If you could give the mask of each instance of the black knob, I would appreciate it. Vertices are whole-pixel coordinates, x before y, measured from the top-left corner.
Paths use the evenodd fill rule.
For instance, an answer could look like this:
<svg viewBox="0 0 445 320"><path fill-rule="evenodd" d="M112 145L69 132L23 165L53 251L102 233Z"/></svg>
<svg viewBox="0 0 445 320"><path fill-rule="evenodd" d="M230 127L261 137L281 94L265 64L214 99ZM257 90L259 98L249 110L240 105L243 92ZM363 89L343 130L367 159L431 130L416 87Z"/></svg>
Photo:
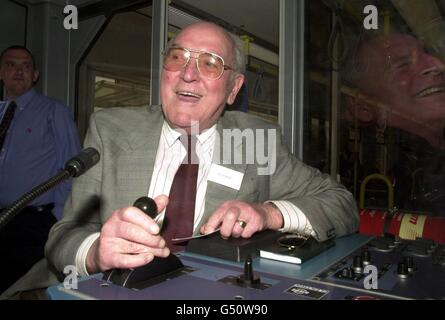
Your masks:
<svg viewBox="0 0 445 320"><path fill-rule="evenodd" d="M363 263L365 265L371 264L371 255L369 251L368 250L364 250L363 252L362 250L362 256L361 254Z"/></svg>
<svg viewBox="0 0 445 320"><path fill-rule="evenodd" d="M252 260L250 256L246 259L244 269L244 275L245 279L250 281L254 279L253 269Z"/></svg>
<svg viewBox="0 0 445 320"><path fill-rule="evenodd" d="M407 266L409 272L413 272L414 270L414 261L412 256L405 256L403 260L403 261Z"/></svg>
<svg viewBox="0 0 445 320"><path fill-rule="evenodd" d="M353 263L353 268L355 273L362 273L363 271L363 264L362 257L360 256L354 256Z"/></svg>
<svg viewBox="0 0 445 320"><path fill-rule="evenodd" d="M346 278L350 279L353 278L353 272L352 268L348 267L343 269L342 270L342 278Z"/></svg>
<svg viewBox="0 0 445 320"><path fill-rule="evenodd" d="M408 268L407 264L403 262L399 262L397 266L397 275L401 278L408 278L409 274Z"/></svg>
<svg viewBox="0 0 445 320"><path fill-rule="evenodd" d="M260 278L256 277L253 271L253 268L251 255L248 255L245 262L244 267L244 273L237 278L237 282L242 285L248 287L259 287L260 285Z"/></svg>
<svg viewBox="0 0 445 320"><path fill-rule="evenodd" d="M148 215L153 219L157 216L158 212L157 206L154 200L146 196L138 198L134 203L133 206L136 207Z"/></svg>

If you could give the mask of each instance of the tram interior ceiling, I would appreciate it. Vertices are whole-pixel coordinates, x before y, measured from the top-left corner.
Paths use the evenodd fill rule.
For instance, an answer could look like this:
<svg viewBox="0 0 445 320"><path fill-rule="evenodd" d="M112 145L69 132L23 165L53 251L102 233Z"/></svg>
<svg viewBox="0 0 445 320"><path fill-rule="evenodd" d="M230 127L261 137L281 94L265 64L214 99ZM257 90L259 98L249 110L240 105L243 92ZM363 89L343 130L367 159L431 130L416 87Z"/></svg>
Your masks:
<svg viewBox="0 0 445 320"><path fill-rule="evenodd" d="M393 206L403 210L445 215L440 208L445 208L444 130L445 124L445 84L443 73L445 57L445 0L304 0L304 20L302 38L286 31L298 27L295 21L285 21L283 10L295 3L288 0L224 0L172 0L167 2L167 35L169 39L186 25L199 20L213 21L237 36L247 55L246 82L233 106L227 108L254 114L274 123L282 124L290 118L302 117L288 131L284 130L287 140L301 140L301 157L307 163L331 175L345 185L364 206L386 210ZM0 5L0 21L19 20L21 27L0 29L0 50L12 44L28 45L36 54L37 64L43 69L37 89L64 101L74 108L80 133L85 134L90 114L101 109L120 106L142 106L150 103L156 93L151 91L159 77L159 68L151 67L162 49L152 31L153 21L160 16L155 6L161 1L134 0L68 1L78 8L79 30L65 31L62 23L64 16L61 12L67 1L4 0ZM292 90L299 103L285 99L284 79L302 79ZM304 48L304 60L280 60L284 56L295 55L296 48ZM54 50L61 47L66 49L66 55Z"/></svg>

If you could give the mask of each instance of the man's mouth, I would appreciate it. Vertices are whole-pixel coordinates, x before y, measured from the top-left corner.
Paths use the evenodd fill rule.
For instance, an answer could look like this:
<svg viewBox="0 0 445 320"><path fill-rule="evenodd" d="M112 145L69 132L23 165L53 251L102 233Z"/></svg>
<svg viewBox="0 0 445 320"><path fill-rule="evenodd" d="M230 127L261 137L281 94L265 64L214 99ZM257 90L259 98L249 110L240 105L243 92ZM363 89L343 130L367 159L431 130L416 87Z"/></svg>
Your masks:
<svg viewBox="0 0 445 320"><path fill-rule="evenodd" d="M444 90L444 86L437 86L435 87L431 87L423 90L416 94L416 97L421 98L432 95L438 93L442 93Z"/></svg>
<svg viewBox="0 0 445 320"><path fill-rule="evenodd" d="M199 99L203 96L196 93L188 91L177 91L176 94L180 96L186 97L190 97Z"/></svg>

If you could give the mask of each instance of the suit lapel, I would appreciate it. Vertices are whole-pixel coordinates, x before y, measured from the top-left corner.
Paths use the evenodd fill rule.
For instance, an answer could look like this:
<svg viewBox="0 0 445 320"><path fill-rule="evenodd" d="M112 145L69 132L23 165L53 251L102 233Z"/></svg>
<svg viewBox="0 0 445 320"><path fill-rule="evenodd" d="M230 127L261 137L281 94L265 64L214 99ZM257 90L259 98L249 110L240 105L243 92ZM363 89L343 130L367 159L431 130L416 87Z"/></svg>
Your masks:
<svg viewBox="0 0 445 320"><path fill-rule="evenodd" d="M135 126L130 135L123 139L122 147L126 150L125 162L125 167L129 168L130 172L122 172L123 176L120 177L124 183L120 184L125 188L125 192L128 196L127 202L130 204L138 198L147 195L152 177L156 155L159 143L159 139L163 123L163 116L158 107L149 107L147 112L143 114L144 119L139 125Z"/></svg>

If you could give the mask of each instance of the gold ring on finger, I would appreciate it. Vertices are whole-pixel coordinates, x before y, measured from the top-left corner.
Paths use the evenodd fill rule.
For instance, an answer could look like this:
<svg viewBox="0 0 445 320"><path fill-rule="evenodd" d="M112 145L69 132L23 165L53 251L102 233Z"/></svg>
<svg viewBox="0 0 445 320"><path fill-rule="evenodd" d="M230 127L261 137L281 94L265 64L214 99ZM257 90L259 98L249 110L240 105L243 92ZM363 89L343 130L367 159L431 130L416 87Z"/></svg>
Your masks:
<svg viewBox="0 0 445 320"><path fill-rule="evenodd" d="M237 220L238 223L240 227L244 229L247 223L245 221L241 220Z"/></svg>

